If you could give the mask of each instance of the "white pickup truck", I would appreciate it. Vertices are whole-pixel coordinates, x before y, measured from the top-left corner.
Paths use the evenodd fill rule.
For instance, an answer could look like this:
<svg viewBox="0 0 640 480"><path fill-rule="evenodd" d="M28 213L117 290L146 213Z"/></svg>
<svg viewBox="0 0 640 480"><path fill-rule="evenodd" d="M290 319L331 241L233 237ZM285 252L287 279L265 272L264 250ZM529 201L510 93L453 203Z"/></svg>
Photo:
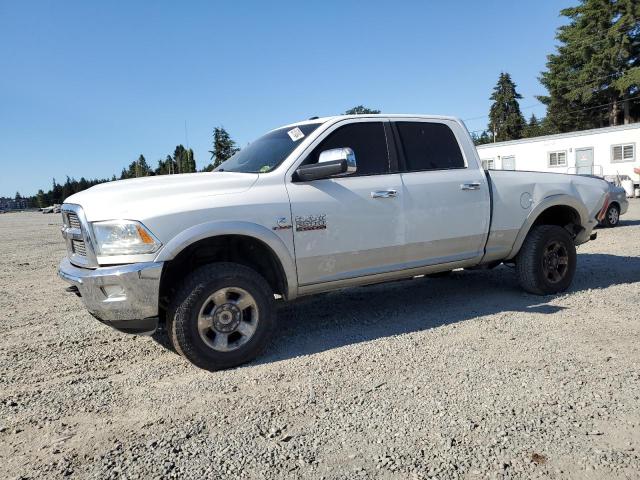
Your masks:
<svg viewBox="0 0 640 480"><path fill-rule="evenodd" d="M602 180L574 175L484 170L469 135L460 119L419 115L360 115L317 118L275 129L245 147L213 172L141 178L98 185L68 198L62 208L63 232L69 255L63 259L58 272L96 318L120 330L132 333L151 333L163 327L176 350L199 367L212 370L236 366L254 358L265 346L276 323L276 302L329 290L447 272L461 268L492 268L502 263L514 264L523 289L541 295L562 292L570 286L576 267L576 246L596 237L591 233L608 208L608 184Z"/></svg>

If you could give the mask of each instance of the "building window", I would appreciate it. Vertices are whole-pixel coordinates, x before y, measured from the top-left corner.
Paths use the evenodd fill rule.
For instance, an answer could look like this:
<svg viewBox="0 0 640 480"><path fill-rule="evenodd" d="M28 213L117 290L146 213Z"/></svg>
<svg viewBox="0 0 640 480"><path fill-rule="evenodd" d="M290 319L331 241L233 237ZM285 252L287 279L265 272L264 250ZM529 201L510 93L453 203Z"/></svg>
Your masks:
<svg viewBox="0 0 640 480"><path fill-rule="evenodd" d="M515 162L515 156L503 156L502 159L502 169L505 170L514 170L516 169Z"/></svg>
<svg viewBox="0 0 640 480"><path fill-rule="evenodd" d="M567 151L557 151L555 152L548 152L548 167L567 167Z"/></svg>
<svg viewBox="0 0 640 480"><path fill-rule="evenodd" d="M495 168L495 163L494 158L489 158L491 159L483 159L481 160L482 164L482 168L486 170Z"/></svg>
<svg viewBox="0 0 640 480"><path fill-rule="evenodd" d="M611 162L631 162L635 161L635 143L615 145L611 146Z"/></svg>

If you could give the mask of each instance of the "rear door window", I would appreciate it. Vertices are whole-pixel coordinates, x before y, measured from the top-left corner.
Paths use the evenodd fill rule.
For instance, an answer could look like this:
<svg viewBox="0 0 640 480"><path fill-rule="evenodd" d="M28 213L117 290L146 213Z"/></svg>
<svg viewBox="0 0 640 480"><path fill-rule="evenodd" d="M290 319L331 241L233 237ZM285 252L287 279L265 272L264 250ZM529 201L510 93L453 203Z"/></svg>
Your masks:
<svg viewBox="0 0 640 480"><path fill-rule="evenodd" d="M465 168L464 159L458 143L452 130L446 125L442 123L416 122L395 122L400 138L406 164L406 171L422 171L456 169Z"/></svg>

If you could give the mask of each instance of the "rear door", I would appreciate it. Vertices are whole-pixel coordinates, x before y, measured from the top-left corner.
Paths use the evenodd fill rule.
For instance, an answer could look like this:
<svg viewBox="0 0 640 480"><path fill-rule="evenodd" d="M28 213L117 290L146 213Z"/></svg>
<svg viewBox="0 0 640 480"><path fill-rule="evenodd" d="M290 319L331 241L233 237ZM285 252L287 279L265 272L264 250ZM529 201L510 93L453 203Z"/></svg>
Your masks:
<svg viewBox="0 0 640 480"><path fill-rule="evenodd" d="M405 225L406 253L408 261L415 266L436 264L480 258L483 254L489 226L490 206L490 192L484 171L477 164L475 157L467 159L461 147L466 139L460 126L455 122L447 120L425 120L405 121L392 121L401 161Z"/></svg>
<svg viewBox="0 0 640 480"><path fill-rule="evenodd" d="M397 161L390 156L387 141L389 125L379 118L363 119L346 120L330 127L311 147L302 164L315 163L322 151L338 148L351 148L355 154L358 169L355 174L305 182L297 180L294 172L286 182L292 209L295 251L299 285L303 286L364 276L399 269L404 260L403 246L404 224L402 218L401 178L397 168Z"/></svg>

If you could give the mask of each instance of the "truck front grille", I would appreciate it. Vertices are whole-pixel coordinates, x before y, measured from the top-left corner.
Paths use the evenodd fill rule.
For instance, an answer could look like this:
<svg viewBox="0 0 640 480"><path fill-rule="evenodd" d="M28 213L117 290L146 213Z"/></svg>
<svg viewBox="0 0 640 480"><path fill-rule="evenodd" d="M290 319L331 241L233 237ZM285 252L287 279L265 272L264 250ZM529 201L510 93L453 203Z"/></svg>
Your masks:
<svg viewBox="0 0 640 480"><path fill-rule="evenodd" d="M67 220L68 226L72 228L81 229L81 224L78 216L74 213L71 212L67 214Z"/></svg>
<svg viewBox="0 0 640 480"><path fill-rule="evenodd" d="M63 204L61 209L63 225L61 231L67 247L68 257L72 264L81 267L97 267L97 259L95 253L92 248L91 240L88 236L88 225L81 206L73 205Z"/></svg>
<svg viewBox="0 0 640 480"><path fill-rule="evenodd" d="M83 240L74 240L76 239L72 240L72 247L73 253L74 253L81 256L86 257L86 249L85 244Z"/></svg>

